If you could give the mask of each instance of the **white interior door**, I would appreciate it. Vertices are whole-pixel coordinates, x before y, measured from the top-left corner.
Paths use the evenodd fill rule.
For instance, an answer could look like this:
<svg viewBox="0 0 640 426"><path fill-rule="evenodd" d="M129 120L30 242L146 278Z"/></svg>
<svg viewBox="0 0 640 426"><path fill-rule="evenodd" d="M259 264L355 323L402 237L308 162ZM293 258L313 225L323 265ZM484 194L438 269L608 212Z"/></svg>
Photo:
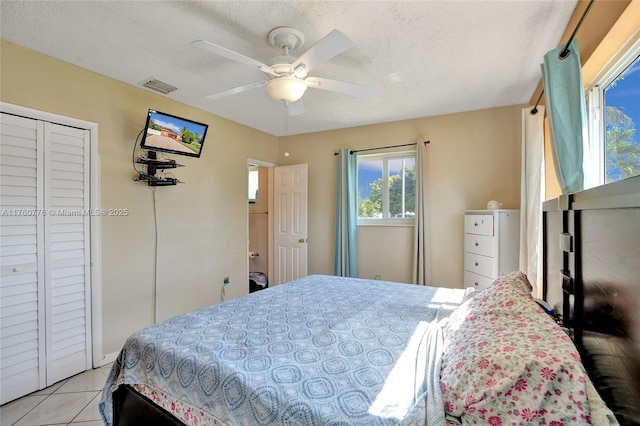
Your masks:
<svg viewBox="0 0 640 426"><path fill-rule="evenodd" d="M89 131L2 113L0 132L0 208L2 212L0 219L0 403L4 403L91 368L92 357L91 338L90 222Z"/></svg>
<svg viewBox="0 0 640 426"><path fill-rule="evenodd" d="M90 300L90 223L89 196L90 192L89 177L89 131L50 123L45 123L45 185L44 192L45 208L49 214L45 218L46 327L47 386L85 370L91 367Z"/></svg>
<svg viewBox="0 0 640 426"><path fill-rule="evenodd" d="M0 404L4 403L44 387L46 383L45 368L43 363L45 346L41 344L45 339L44 298L40 296L44 291L44 216L40 213L44 208L42 193L43 175L43 122L10 115L2 114L0 136L0 233Z"/></svg>
<svg viewBox="0 0 640 426"><path fill-rule="evenodd" d="M274 242L274 276L271 282L275 285L303 277L307 275L307 164L278 167L274 168L274 230L273 234Z"/></svg>

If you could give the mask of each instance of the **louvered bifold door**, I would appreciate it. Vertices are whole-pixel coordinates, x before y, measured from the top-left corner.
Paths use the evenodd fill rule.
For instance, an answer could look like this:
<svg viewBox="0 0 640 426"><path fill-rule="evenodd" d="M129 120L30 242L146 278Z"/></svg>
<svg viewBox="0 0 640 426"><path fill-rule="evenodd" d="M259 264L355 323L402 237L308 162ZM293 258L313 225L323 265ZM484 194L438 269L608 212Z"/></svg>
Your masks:
<svg viewBox="0 0 640 426"><path fill-rule="evenodd" d="M0 403L4 403L44 387L46 382L44 335L44 263L43 248L44 244L43 161L43 122L5 114L1 114L0 129L0 208L2 212L0 219Z"/></svg>
<svg viewBox="0 0 640 426"><path fill-rule="evenodd" d="M0 127L0 341L0 405L91 368L90 251L90 216L89 205L89 131L1 113Z"/></svg>
<svg viewBox="0 0 640 426"><path fill-rule="evenodd" d="M48 213L45 218L45 259L46 289L46 328L47 386L91 367L90 328L90 261L89 230L91 214L99 213L89 211L89 131L49 123L45 123L45 185L44 192L45 208Z"/></svg>

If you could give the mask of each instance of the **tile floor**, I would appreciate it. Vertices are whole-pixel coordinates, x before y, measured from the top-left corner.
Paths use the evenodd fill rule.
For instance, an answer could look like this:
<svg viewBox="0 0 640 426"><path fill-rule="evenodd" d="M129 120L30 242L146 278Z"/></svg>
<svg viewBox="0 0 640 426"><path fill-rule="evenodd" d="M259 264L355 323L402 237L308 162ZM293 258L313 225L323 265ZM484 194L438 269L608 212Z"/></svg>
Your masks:
<svg viewBox="0 0 640 426"><path fill-rule="evenodd" d="M31 426L52 425L99 426L103 425L98 409L101 392L112 364L82 373L57 383L47 388L0 406L0 426Z"/></svg>

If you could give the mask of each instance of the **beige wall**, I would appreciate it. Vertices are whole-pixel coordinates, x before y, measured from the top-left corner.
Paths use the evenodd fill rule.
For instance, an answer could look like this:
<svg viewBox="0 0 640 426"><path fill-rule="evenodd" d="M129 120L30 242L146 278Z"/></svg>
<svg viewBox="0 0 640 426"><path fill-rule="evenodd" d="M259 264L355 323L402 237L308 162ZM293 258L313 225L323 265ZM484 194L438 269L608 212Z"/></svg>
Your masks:
<svg viewBox="0 0 640 426"><path fill-rule="evenodd" d="M407 143L419 139L428 139L432 142L427 149L427 173L433 248L433 282L437 285L461 288L463 281L463 211L467 209L483 209L489 200L495 199L504 203L504 208L519 208L520 184L521 106L514 106L381 124L288 137L288 164L309 163L309 272L326 274L333 272L333 257L336 159L333 153L342 147L367 148ZM411 281L411 259L413 248L413 233L411 228L360 227L358 232L359 250L359 274L364 277L373 277L379 274L385 280ZM284 152L284 143L281 138L280 153Z"/></svg>
<svg viewBox="0 0 640 426"><path fill-rule="evenodd" d="M373 279L378 276L384 280L400 282L412 282L414 226L359 226L358 231L358 255L359 277Z"/></svg>
<svg viewBox="0 0 640 426"><path fill-rule="evenodd" d="M411 120L289 137L287 143L291 156L283 157L285 141L150 92L130 86L3 41L0 98L4 102L98 123L102 208L128 208L128 217L102 217L102 342L104 355L118 351L129 334L154 322L153 292L155 248L154 191L133 179L131 156L134 140L144 125L146 110L152 108L208 123L210 127L201 159L173 156L186 166L176 170L174 175L187 183L172 187L160 187L155 192L158 216L158 320L220 301L220 284L225 275L232 276L227 297L237 297L247 292L247 158L282 164L309 163L309 273L331 274L333 270L333 240L336 162L333 152L342 147L364 148L405 143L419 139L431 139L427 159L435 284L454 287L462 286L462 217L464 209L483 209L489 199L498 199L507 208L519 208L520 107L509 107ZM412 227L361 227L358 234L360 243L359 266L362 277L379 275L388 280L411 281Z"/></svg>
<svg viewBox="0 0 640 426"><path fill-rule="evenodd" d="M187 183L172 187L161 187L156 190L158 221L158 320L220 301L220 285L225 275L231 275L231 284L227 290L228 297L236 297L248 292L247 263L247 157L275 163L277 156L277 138L171 100L170 96L163 96L130 86L3 41L1 47L2 57L0 99L4 102L98 123L102 208L128 208L128 217L102 217L102 301L103 353L108 354L119 350L129 334L153 322L154 243L155 239L153 191L142 183L134 182L131 160L134 140L144 126L147 108L153 108L210 124L201 159L174 156L184 167L176 169L174 175Z"/></svg>

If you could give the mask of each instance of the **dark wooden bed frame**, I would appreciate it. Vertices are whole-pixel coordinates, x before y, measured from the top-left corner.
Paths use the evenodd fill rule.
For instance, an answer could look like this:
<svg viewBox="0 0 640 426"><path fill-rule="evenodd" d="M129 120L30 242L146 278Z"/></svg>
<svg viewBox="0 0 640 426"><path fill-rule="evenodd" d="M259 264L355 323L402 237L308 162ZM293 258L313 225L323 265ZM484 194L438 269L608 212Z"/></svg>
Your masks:
<svg viewBox="0 0 640 426"><path fill-rule="evenodd" d="M145 425L162 426L187 426L177 419L171 414L151 401L151 400L135 391L130 385L122 385L113 393L113 426L141 426Z"/></svg>
<svg viewBox="0 0 640 426"><path fill-rule="evenodd" d="M615 183L546 201L543 206L543 292L546 301L558 307L562 315L563 324L571 334L580 352L585 366L598 391L623 425L640 425L640 176ZM161 426L185 425L128 386L121 386L114 394L114 426L125 426L149 424Z"/></svg>
<svg viewBox="0 0 640 426"><path fill-rule="evenodd" d="M622 425L640 425L640 176L621 181L547 201L543 205L543 271L545 300L562 313L562 323L568 330L581 354L583 363L599 393Z"/></svg>

